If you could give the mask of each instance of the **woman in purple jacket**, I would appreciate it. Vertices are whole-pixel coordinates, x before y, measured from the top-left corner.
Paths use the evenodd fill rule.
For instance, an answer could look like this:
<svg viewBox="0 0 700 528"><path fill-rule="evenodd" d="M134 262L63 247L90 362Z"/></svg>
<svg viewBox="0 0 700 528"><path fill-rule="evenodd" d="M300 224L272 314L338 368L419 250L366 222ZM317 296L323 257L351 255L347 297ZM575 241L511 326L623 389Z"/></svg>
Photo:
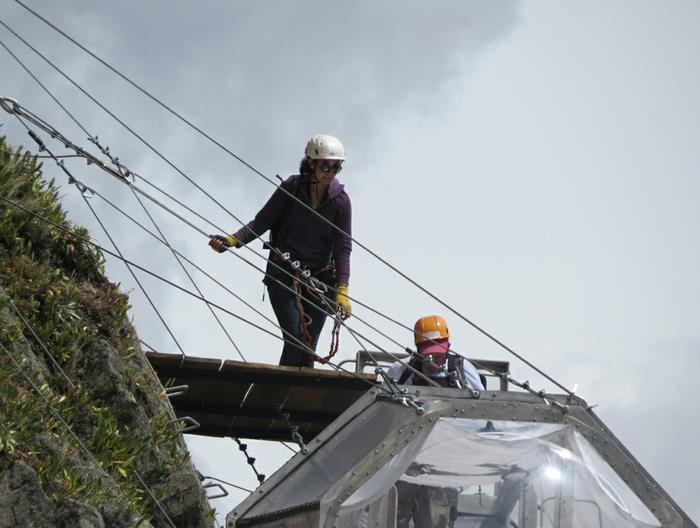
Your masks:
<svg viewBox="0 0 700 528"><path fill-rule="evenodd" d="M273 248L269 256L265 280L271 303L285 340L279 365L313 367L315 356L298 343L305 343L308 348L315 350L326 316L325 312L311 305L308 301L322 308L338 309L343 319L351 316L351 307L348 295L351 243L351 202L343 186L336 177L345 159L345 148L336 137L328 135L316 135L308 141L300 167L300 174L291 176L282 183L252 221L232 235L213 235L208 244L216 251L223 252L230 247L240 247L271 230L270 244ZM321 294L306 287L307 281L300 277L304 269L335 290ZM297 260L301 268L295 269L289 264ZM285 253L289 253L289 260L282 259ZM300 205L290 194L307 206ZM282 272L279 267L283 268L290 273Z"/></svg>

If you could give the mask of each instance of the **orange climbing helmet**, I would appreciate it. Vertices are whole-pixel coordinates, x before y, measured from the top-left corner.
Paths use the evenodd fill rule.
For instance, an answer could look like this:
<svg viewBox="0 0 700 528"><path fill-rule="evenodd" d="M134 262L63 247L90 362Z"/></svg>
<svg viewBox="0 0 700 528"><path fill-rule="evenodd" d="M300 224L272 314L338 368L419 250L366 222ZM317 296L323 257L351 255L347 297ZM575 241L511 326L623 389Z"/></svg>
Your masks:
<svg viewBox="0 0 700 528"><path fill-rule="evenodd" d="M441 340L450 338L450 334L445 320L440 315L430 315L419 318L414 325L414 332L415 344L418 345L427 341Z"/></svg>

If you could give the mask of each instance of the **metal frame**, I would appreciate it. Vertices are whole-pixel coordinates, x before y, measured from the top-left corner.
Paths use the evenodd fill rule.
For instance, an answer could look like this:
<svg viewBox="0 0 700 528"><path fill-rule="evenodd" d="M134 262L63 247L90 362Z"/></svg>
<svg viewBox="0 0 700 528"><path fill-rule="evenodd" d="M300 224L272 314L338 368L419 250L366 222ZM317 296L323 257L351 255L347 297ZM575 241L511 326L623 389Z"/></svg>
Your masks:
<svg viewBox="0 0 700 528"><path fill-rule="evenodd" d="M611 467L659 520L665 528L698 528L693 522L609 430L580 397L564 395L546 396L565 407L566 413L533 394L508 391L484 391L479 399L473 398L470 393L447 388L406 387L408 396L418 400L440 400L439 412L428 411L422 416L402 405L378 397L377 390L370 390L316 438L310 445L310 453L306 456L297 454L254 493L234 509L227 518L227 528L236 528L247 526L268 526L263 520L245 516L258 502L263 509L264 503L272 494L278 493L277 488L294 474L303 464L307 463L322 449L333 449L333 445L344 438L357 434L363 420L373 405L396 405L397 413L401 413L404 425L396 428L383 443L355 463L353 477L342 488L338 488L332 499L341 501L352 490L363 484L369 476L362 469L384 464L397 452L396 445L405 442L422 422L440 416L447 416L477 419L571 424L587 439Z"/></svg>

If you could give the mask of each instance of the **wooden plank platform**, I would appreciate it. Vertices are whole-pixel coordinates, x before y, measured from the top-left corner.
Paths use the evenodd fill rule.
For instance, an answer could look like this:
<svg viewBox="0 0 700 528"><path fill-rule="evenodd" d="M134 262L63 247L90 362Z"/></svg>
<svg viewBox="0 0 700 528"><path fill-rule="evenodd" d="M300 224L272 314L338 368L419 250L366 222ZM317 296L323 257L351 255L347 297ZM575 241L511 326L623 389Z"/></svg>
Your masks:
<svg viewBox="0 0 700 528"><path fill-rule="evenodd" d="M190 416L202 426L190 433L208 436L248 438L291 442L290 424L298 428L306 443L312 439L371 387L370 383L376 383L376 374L362 374L357 377L347 373L320 369L285 367L264 364L192 357L184 358L178 355L147 352L147 357L165 387L187 385L189 390L184 394L170 399L178 417ZM289 423L281 417L281 413L289 413Z"/></svg>

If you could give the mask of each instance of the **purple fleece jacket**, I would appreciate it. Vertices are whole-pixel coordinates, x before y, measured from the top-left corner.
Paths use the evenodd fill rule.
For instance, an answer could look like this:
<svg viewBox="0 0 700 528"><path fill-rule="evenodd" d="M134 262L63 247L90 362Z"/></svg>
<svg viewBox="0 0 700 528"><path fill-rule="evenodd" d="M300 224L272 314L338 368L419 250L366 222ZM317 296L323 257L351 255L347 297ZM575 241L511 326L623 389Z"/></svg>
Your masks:
<svg viewBox="0 0 700 528"><path fill-rule="evenodd" d="M251 222L233 234L241 246L246 244L275 226L276 230L274 243L282 252L290 252L293 258L301 260L304 265L312 270L325 267L331 258L335 263L338 284L349 284L350 268L351 238L351 202L341 183L335 178L329 186L326 200L315 210L347 235L340 232L295 201L281 190L277 189ZM292 175L280 185L289 192L296 195L304 203L309 204L308 185L304 184L299 175Z"/></svg>

